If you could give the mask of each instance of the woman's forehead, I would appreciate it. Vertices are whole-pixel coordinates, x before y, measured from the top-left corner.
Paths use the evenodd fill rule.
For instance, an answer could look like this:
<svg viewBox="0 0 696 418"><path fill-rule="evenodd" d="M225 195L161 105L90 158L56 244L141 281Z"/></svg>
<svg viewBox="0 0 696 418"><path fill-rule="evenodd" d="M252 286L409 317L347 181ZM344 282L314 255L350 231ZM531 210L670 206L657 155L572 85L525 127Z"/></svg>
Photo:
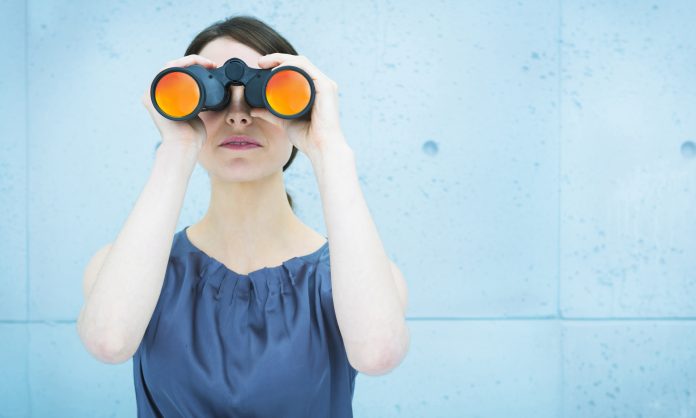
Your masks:
<svg viewBox="0 0 696 418"><path fill-rule="evenodd" d="M258 58L262 55L250 47L233 39L225 37L217 38L205 45L198 55L211 59L221 67L228 59L235 57L242 59L250 68L260 68L258 65Z"/></svg>

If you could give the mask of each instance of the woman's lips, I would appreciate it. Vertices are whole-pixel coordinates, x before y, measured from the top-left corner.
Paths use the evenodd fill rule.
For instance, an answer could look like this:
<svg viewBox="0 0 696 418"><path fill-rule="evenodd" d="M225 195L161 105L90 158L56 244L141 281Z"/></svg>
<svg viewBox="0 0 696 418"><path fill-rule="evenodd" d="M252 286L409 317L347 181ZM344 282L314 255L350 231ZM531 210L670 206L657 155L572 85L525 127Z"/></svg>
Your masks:
<svg viewBox="0 0 696 418"><path fill-rule="evenodd" d="M260 146L252 143L239 144L227 143L229 144L225 144L221 145L221 147L230 149L235 150L245 150L249 149L260 148Z"/></svg>
<svg viewBox="0 0 696 418"><path fill-rule="evenodd" d="M258 146L261 146L258 141L254 138L244 135L235 135L225 139L220 142L220 146L227 143L231 142L240 143L250 143L254 144Z"/></svg>

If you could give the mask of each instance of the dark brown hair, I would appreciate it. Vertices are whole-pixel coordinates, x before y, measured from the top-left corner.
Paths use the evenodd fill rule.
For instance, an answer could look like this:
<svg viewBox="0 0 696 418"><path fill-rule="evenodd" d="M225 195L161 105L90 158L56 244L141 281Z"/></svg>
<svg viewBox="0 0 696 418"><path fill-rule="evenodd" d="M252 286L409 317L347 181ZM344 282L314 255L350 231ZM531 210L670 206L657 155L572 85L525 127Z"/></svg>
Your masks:
<svg viewBox="0 0 696 418"><path fill-rule="evenodd" d="M213 23L195 36L185 51L185 55L198 54L210 42L219 37L229 37L253 49L262 55L274 53L282 53L294 55L299 55L294 48L282 35L262 21L254 17L246 15L238 15ZM282 169L283 172L291 165L297 153L297 148L293 145L291 156ZM292 197L286 192L289 204L293 208Z"/></svg>

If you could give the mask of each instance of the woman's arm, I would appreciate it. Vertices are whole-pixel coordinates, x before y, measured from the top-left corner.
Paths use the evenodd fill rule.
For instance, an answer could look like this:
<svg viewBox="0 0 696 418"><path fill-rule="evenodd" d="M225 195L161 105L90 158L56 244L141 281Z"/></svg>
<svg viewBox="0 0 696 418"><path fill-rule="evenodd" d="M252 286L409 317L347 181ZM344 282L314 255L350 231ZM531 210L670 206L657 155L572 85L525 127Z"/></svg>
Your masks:
<svg viewBox="0 0 696 418"><path fill-rule="evenodd" d="M397 366L405 356L410 342L410 335L405 318L407 291L406 284L399 270L387 256L360 188L353 152L342 138L334 138L326 148L310 157L318 181L330 245L331 275L334 306L339 326L351 365L360 372L371 375L384 374Z"/></svg>
<svg viewBox="0 0 696 418"><path fill-rule="evenodd" d="M163 142L156 151L156 157L151 174L133 209L112 245L101 250L93 257L85 271L84 285L85 301L77 321L77 331L84 345L92 355L101 361L109 363L120 363L129 359L137 349L153 313L161 291L177 222L190 175L196 164L198 151L195 147Z"/></svg>
<svg viewBox="0 0 696 418"><path fill-rule="evenodd" d="M268 110L252 109L252 117L259 117L286 130L291 143L308 156L311 162L319 185L330 246L332 293L337 320L350 363L356 370L373 375L386 373L400 363L407 351L410 337L405 318L407 290L402 275L387 256L360 189L353 153L345 141L340 125L338 106L338 85L319 70L307 57L278 53L272 53L259 58L259 67L266 68L294 65L304 69L314 80L316 95L311 114L311 122L294 120L290 121L271 115Z"/></svg>

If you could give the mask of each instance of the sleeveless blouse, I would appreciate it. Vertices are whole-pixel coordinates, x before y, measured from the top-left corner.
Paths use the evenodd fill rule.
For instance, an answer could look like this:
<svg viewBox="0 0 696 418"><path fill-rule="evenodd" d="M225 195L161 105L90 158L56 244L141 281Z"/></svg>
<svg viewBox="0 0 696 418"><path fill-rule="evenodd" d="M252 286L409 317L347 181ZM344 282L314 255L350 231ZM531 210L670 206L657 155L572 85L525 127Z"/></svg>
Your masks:
<svg viewBox="0 0 696 418"><path fill-rule="evenodd" d="M238 274L194 246L186 234L187 226L175 234L160 296L143 338L133 357L133 373L138 417L331 418L352 418L352 402L357 371L349 363L335 315L332 294L328 241L313 253L292 258L277 266L264 268L245 274Z"/></svg>

